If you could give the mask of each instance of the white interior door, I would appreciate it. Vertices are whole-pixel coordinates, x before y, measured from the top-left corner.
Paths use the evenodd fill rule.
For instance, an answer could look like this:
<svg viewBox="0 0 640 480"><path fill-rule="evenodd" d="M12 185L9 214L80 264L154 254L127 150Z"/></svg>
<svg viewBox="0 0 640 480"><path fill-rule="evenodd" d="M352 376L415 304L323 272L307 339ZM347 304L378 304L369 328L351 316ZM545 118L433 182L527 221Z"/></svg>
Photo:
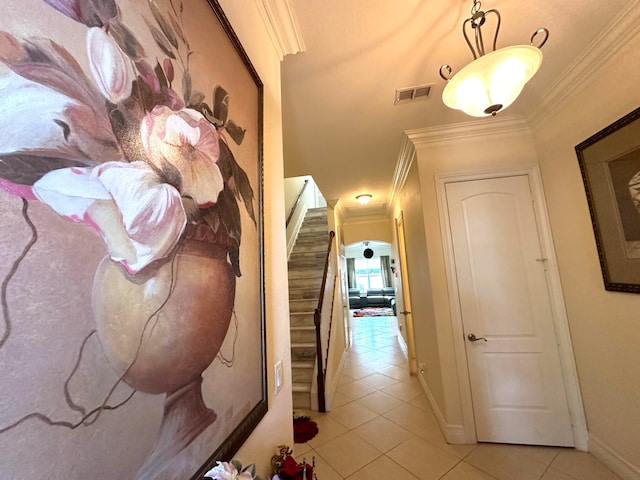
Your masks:
<svg viewBox="0 0 640 480"><path fill-rule="evenodd" d="M447 183L446 192L469 373L477 437L478 441L543 445L570 446L574 444L569 411L555 334L549 295L530 189L527 175Z"/></svg>

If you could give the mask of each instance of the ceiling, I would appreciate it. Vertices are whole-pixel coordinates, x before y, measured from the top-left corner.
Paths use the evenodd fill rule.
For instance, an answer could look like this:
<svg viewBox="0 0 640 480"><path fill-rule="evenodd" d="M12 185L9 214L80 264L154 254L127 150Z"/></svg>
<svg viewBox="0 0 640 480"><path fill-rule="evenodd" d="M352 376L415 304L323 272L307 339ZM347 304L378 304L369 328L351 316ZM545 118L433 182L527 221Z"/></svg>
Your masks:
<svg viewBox="0 0 640 480"><path fill-rule="evenodd" d="M325 0L321 1L289 0L305 52L285 56L282 65L282 91L285 177L311 175L330 204L340 201L348 219L365 215L385 214L405 130L436 127L478 120L444 106L441 97L445 82L438 74L441 65L447 63L457 72L474 58L462 37L461 23L470 15L473 0ZM543 48L544 60L539 72L527 85L520 97L503 115L526 115L564 75L573 62L591 46L595 37L635 0L533 0L526 2L511 0L487 0L482 6L484 11L496 7L503 16L497 48L518 44L529 44L532 33L543 26L550 30L549 40ZM396 90L425 84L433 85L429 99L394 106ZM370 193L374 196L369 206L359 206L354 197L361 193ZM492 34L485 27L485 37ZM491 123L492 118L480 119ZM490 43L484 39L488 51Z"/></svg>

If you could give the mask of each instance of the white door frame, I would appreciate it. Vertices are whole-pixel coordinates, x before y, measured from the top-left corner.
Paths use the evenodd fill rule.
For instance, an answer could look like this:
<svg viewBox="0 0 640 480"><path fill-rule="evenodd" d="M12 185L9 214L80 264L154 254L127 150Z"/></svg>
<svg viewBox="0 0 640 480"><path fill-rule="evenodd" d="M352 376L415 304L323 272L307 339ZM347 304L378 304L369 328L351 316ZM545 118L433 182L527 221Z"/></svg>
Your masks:
<svg viewBox="0 0 640 480"><path fill-rule="evenodd" d="M465 443L473 443L477 441L462 319L459 301L459 296L445 187L446 183L522 175L529 177L535 215L540 237L540 242L547 269L546 273L554 325L559 351L563 377L571 418L575 448L586 451L588 447L588 435L577 373L560 279L542 185L541 175L537 164L528 164L501 169L484 170L473 172L435 175L437 200L439 208L441 229L450 308L454 338L454 345L463 418L464 439Z"/></svg>
<svg viewBox="0 0 640 480"><path fill-rule="evenodd" d="M396 238L397 240L401 282L402 304L403 312L396 311L396 316L402 314L405 320L407 352L410 374L417 375L417 363L416 348L412 309L411 296L411 291L409 283L408 266L406 251L406 242L403 211L399 215L395 220ZM400 307L400 305L395 306Z"/></svg>

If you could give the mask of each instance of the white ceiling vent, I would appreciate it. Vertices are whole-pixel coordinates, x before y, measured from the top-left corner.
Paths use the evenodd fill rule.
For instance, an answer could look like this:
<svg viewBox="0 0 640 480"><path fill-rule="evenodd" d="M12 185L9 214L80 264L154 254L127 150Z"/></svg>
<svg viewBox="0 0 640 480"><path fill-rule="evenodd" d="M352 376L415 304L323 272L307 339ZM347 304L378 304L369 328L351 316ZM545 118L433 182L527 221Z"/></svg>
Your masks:
<svg viewBox="0 0 640 480"><path fill-rule="evenodd" d="M423 85L405 88L396 90L394 105L403 104L416 101L428 99L430 95L431 89L433 85Z"/></svg>

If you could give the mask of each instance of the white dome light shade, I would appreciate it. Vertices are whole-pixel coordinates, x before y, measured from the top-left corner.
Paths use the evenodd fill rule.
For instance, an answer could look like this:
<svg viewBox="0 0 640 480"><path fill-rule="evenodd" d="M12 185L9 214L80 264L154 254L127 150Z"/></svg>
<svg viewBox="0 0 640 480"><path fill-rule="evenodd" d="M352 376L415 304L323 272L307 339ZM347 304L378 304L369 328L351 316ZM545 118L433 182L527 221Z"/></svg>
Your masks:
<svg viewBox="0 0 640 480"><path fill-rule="evenodd" d="M542 62L543 56L540 49L531 45L521 45L503 48L489 53L478 58L463 68L448 81L443 92L443 101L449 108L461 110L471 116L484 117L505 109L512 104L521 92L524 86L534 75L538 70Z"/></svg>
<svg viewBox="0 0 640 480"><path fill-rule="evenodd" d="M362 194L357 196L356 197L356 198L359 203L364 205L369 203L372 197L372 195L370 194Z"/></svg>

